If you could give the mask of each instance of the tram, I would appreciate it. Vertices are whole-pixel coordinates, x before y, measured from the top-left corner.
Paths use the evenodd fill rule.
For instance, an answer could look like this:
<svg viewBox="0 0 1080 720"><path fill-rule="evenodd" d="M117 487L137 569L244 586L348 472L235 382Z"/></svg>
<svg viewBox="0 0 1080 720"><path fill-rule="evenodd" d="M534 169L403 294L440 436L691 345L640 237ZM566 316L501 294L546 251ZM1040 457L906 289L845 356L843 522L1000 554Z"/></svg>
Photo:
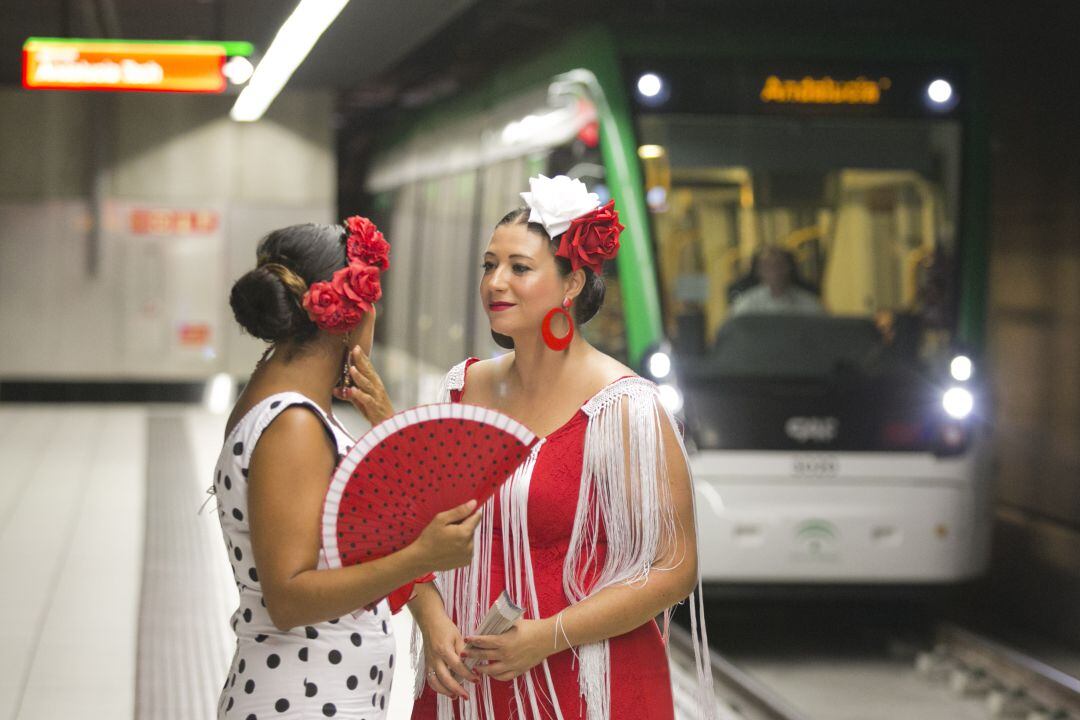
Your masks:
<svg viewBox="0 0 1080 720"><path fill-rule="evenodd" d="M613 196L625 227L619 259L606 271L607 299L599 315L581 329L591 342L660 384L664 400L683 419L696 485L701 571L708 586L947 585L970 580L985 570L989 547L988 399L981 381L986 253L986 138L976 64L960 51L917 44L739 39L694 30L669 35L644 27L640 32L585 30L529 63L496 68L487 83L425 109L382 141L365 183L394 244L395 272L387 276L378 341L389 390L404 403L429 399L446 369L465 357L498 355L477 297L482 249L497 218L518 205L529 175L562 173L582 179L604 201Z"/></svg>

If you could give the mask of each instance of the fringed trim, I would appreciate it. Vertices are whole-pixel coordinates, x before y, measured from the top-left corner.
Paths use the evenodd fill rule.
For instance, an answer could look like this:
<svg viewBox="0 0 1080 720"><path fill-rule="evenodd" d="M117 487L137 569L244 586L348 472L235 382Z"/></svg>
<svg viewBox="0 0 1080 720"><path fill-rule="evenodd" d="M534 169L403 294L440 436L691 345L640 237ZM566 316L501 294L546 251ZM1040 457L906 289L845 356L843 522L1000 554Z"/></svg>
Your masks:
<svg viewBox="0 0 1080 720"><path fill-rule="evenodd" d="M450 390L459 391L464 388L466 376L466 371L469 360L466 359L452 368L443 379L438 392L438 396L435 402L450 402Z"/></svg>
<svg viewBox="0 0 1080 720"><path fill-rule="evenodd" d="M581 408L588 415L581 485L571 539L563 574L564 593L573 605L609 586L645 584L651 572L674 569L682 562L679 556L667 568L654 565L656 558L669 554L678 542L679 524L672 502L662 432L663 422L674 429L684 461L688 461L674 417L662 406L656 385L636 376L612 383ZM540 442L526 461L500 490L501 523L503 531L503 563L509 595L526 609L526 618L540 617L529 546L528 495ZM490 588L493 541L493 499L486 505L471 566L437 574L436 585L442 596L448 614L464 632L472 632L486 611ZM611 720L610 651L607 640L578 647L580 692L587 705L587 720ZM690 596L691 622L702 719L717 718L699 578L698 591ZM541 719L538 699L542 693L554 710L556 720L563 720L547 661L514 681L516 716ZM481 702L485 717L495 717L489 678L484 677L471 702L438 696L438 720L478 720ZM447 401L450 390L464 387L466 362L452 368L443 383L440 401ZM424 670L417 630L412 651L418 669L417 690L423 690ZM602 567L596 554L602 528L608 546ZM663 634L666 642L671 612L664 612Z"/></svg>
<svg viewBox="0 0 1080 720"><path fill-rule="evenodd" d="M656 558L668 553L677 544L678 528L668 481L661 426L664 415L655 384L639 378L628 378L612 384L582 407L590 417L586 431L583 466L576 516L563 574L564 593L575 604L607 587L624 584L639 585L647 582ZM610 651L606 641L580 647L579 687L587 706L588 720L610 719ZM606 542L606 553L601 565L597 552L603 531Z"/></svg>

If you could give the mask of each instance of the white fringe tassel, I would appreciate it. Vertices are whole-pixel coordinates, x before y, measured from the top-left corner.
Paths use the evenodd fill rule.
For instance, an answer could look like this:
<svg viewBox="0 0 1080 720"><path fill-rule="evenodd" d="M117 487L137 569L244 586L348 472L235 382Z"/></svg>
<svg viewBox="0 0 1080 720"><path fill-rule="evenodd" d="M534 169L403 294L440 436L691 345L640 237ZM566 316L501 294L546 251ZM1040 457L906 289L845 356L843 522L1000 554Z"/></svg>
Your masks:
<svg viewBox="0 0 1080 720"><path fill-rule="evenodd" d="M609 385L582 408L589 417L585 440L582 478L570 545L563 569L563 590L572 605L609 586L645 584L651 572L670 570L681 565L681 556L666 568L654 565L655 559L671 552L678 542L679 524L672 503L661 428L666 421L675 431L685 461L687 457L674 418L662 405L655 385L640 378L628 378ZM542 440L500 491L503 558L507 590L512 599L526 609L525 618L540 617L528 537L528 499L533 470ZM493 500L486 504L471 566L438 574L436 582L450 616L465 633L475 630L486 609L489 596L494 524ZM587 720L611 720L610 649L607 640L578 647L580 692L587 706ZM691 623L702 719L717 719L699 578L697 592L690 596ZM545 693L557 720L563 720L548 662L513 681L517 717L549 720L541 715L539 695ZM485 677L470 701L438 697L438 720L452 720L464 720L480 720L479 703L483 703L483 717L495 718L489 678ZM423 688L425 670L419 630L413 637L413 661L417 671L417 696ZM463 363L450 371L443 383L439 401L449 401L449 390L463 387ZM602 567L596 554L602 528L606 538L606 553ZM665 611L662 632L667 643L670 609Z"/></svg>

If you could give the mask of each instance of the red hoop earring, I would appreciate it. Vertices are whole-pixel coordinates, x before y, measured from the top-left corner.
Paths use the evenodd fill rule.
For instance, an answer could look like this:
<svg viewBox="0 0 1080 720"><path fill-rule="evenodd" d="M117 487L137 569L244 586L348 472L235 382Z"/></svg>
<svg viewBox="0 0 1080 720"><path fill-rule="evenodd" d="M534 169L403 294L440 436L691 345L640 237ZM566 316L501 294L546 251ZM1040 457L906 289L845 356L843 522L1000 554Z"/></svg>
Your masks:
<svg viewBox="0 0 1080 720"><path fill-rule="evenodd" d="M572 304L572 300L568 299L564 301L563 307L556 307L551 309L544 318L541 329L544 342L550 348L555 351L561 351L566 349L572 340L574 335L574 324L568 309ZM565 316L569 327L569 331L564 337L560 338L555 336L551 329L551 322L556 314L561 314Z"/></svg>

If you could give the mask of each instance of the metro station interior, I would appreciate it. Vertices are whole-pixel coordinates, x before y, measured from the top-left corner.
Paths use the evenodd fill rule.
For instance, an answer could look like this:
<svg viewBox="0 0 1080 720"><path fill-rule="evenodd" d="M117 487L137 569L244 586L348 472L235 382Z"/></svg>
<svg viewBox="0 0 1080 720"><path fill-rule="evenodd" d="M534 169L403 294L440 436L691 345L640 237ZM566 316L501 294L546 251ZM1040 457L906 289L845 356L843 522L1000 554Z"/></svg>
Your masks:
<svg viewBox="0 0 1080 720"><path fill-rule="evenodd" d="M790 0L603 0L590 4L530 0L0 0L0 572L0 720L243 718L234 651L244 606L215 470L235 405L271 353L234 318L229 295L275 229L369 217L389 241L391 260L376 307L370 360L396 412L437 402L447 373L465 359L507 355L477 289L485 284L488 241L536 176L568 176L620 211L621 247L600 272L602 308L576 329L582 341L648 381L681 432L693 490L700 597L677 605L666 646L673 718L842 720L1080 719L1080 170L1077 8L1067 3ZM411 610L377 616L394 647L388 666L358 667L365 712L321 703L322 717L420 718ZM338 397L332 416L356 440L372 427L364 410ZM707 628L708 654L695 661L693 614ZM281 699L267 717L315 717ZM716 703L698 694L699 672L712 679ZM523 705L503 717L548 717Z"/></svg>

